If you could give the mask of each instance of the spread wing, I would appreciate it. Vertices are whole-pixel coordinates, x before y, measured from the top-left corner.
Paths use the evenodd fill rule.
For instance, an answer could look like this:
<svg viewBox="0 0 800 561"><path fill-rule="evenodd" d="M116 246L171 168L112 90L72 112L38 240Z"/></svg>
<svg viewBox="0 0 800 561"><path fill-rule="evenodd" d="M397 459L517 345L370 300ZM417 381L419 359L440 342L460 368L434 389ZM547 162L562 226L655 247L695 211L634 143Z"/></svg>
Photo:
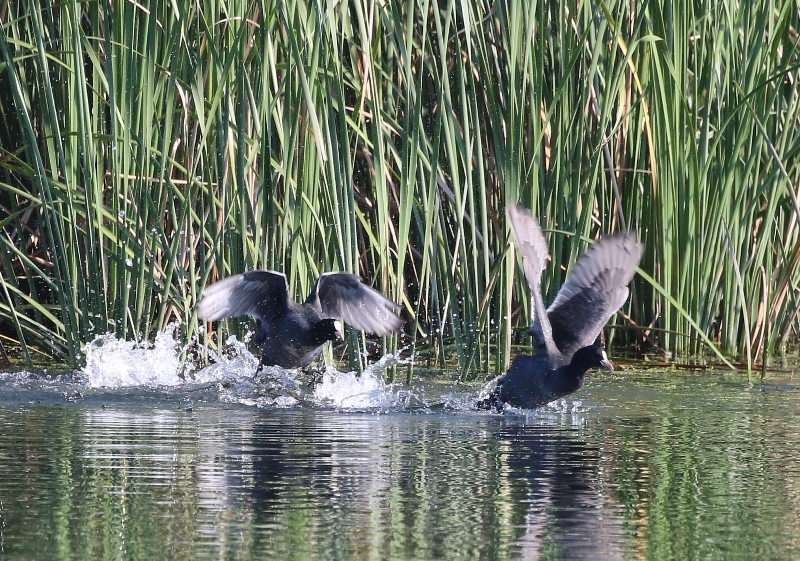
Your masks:
<svg viewBox="0 0 800 561"><path fill-rule="evenodd" d="M283 316L288 309L288 283L285 275L275 271L256 270L228 277L205 288L197 312L199 318L208 321L213 321L224 318L245 315L250 315L265 322L270 323Z"/></svg>
<svg viewBox="0 0 800 561"><path fill-rule="evenodd" d="M400 330L404 322L395 312L401 308L379 292L364 284L357 275L341 272L327 272L319 277L306 302L320 309L325 317L340 319L360 330L379 335L386 335Z"/></svg>
<svg viewBox="0 0 800 561"><path fill-rule="evenodd" d="M531 293L532 304L531 333L534 338L534 343L538 353L545 351L550 359L555 362L561 362L560 354L553 340L550 322L546 313L541 291L541 273L545 266L549 255L546 240L539 224L530 211L522 207L516 206L511 206L505 211L518 249L522 256L524 273Z"/></svg>
<svg viewBox="0 0 800 561"><path fill-rule="evenodd" d="M628 287L642 256L643 248L633 232L622 232L604 237L593 244L576 262L547 312L552 329L553 338L560 351L568 358L580 348L594 343L602 328L624 303L629 295Z"/></svg>

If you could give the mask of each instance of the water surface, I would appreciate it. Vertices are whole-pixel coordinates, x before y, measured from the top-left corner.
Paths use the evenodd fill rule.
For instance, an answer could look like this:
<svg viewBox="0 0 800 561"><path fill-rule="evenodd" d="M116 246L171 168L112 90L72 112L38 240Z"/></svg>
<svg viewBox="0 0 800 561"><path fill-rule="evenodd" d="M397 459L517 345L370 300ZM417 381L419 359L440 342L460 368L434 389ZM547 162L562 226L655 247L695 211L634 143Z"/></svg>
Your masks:
<svg viewBox="0 0 800 561"><path fill-rule="evenodd" d="M789 376L753 384L737 373L626 372L592 376L579 393L537 412L496 414L473 411L477 390L419 383L409 388L386 386L375 377L328 376L314 399L278 399L274 389L287 380L234 379L230 372L215 382L167 386L94 387L84 376L54 378L26 373L0 373L0 559L725 559L800 559L800 389Z"/></svg>

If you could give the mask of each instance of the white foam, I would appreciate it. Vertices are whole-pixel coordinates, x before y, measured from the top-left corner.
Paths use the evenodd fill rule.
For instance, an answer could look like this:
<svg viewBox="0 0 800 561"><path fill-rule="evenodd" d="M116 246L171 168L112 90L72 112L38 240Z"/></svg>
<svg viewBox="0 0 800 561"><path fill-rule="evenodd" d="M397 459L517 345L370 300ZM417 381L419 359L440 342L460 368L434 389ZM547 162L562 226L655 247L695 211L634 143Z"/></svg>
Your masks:
<svg viewBox="0 0 800 561"><path fill-rule="evenodd" d="M373 410L403 409L416 400L413 393L407 390L397 389L394 384L387 384L383 378L384 371L391 366L407 363L407 360L401 360L389 353L375 363L371 364L359 375L353 372L340 372L334 368L328 367L323 374L322 381L314 388L313 401L322 406L334 407L338 409Z"/></svg>
<svg viewBox="0 0 800 561"><path fill-rule="evenodd" d="M387 395L387 386L381 377L366 371L359 376L352 372L341 372L329 367L323 374L322 382L315 387L313 397L319 404L341 408L357 409L382 407L386 407Z"/></svg>
<svg viewBox="0 0 800 561"><path fill-rule="evenodd" d="M175 387L191 384L203 384L223 382L233 382L242 378L252 378L259 364L258 358L248 351L247 346L232 335L226 341L226 352L220 356L210 349L202 348L212 360L212 364L196 372L192 360L182 358L184 351L197 344L193 342L184 349L173 335L178 327L174 322L157 334L154 343L122 340L110 333L98 336L81 348L87 361L82 373L89 387L95 388L154 387Z"/></svg>
<svg viewBox="0 0 800 561"><path fill-rule="evenodd" d="M146 342L131 342L119 339L110 333L98 336L82 348L86 358L86 365L83 371L90 388L144 386L154 387L183 385L184 379L179 375L186 366L180 359L180 347L173 335L176 325L171 323L165 330L157 334L153 346Z"/></svg>
<svg viewBox="0 0 800 561"><path fill-rule="evenodd" d="M172 324L156 335L154 344L120 340L110 333L96 337L82 348L87 360L81 378L91 388L128 388L132 387L196 389L206 387L216 392L219 401L259 407L290 407L305 404L349 410L400 410L425 407L424 394L384 382L384 374L387 368L408 363L409 359L401 360L393 355L387 355L367 367L363 373L341 372L330 366L323 373L321 384L311 385L307 374L299 370L265 367L257 372L260 360L248 350L246 343L231 335L226 342L224 352L218 355L210 349L201 347L213 363L196 371L192 361L184 358L186 349L197 350L197 342L183 349L174 335L177 324Z"/></svg>
<svg viewBox="0 0 800 561"><path fill-rule="evenodd" d="M258 368L259 360L248 350L245 342L238 341L236 335L230 335L225 343L226 351L221 357L209 349L206 349L214 363L193 374L192 378L195 383L209 383L235 380L243 377L251 378Z"/></svg>

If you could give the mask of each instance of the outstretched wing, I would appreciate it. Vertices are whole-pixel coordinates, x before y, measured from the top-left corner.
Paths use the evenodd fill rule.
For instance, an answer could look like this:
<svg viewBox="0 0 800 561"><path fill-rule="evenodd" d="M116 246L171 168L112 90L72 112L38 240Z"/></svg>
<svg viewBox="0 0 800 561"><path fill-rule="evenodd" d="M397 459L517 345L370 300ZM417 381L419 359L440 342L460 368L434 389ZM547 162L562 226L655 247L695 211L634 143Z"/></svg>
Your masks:
<svg viewBox="0 0 800 561"><path fill-rule="evenodd" d="M628 286L634 275L643 253L643 245L637 241L636 235L632 232L622 232L604 237L593 244L576 262L547 312L552 330L553 339L560 350L568 359L580 348L594 343L603 327L625 302L629 293Z"/></svg>
<svg viewBox="0 0 800 561"><path fill-rule="evenodd" d="M205 288L197 312L199 318L208 321L213 321L224 318L245 315L249 315L270 324L284 315L288 308L288 283L285 275L276 271L256 270L228 277Z"/></svg>
<svg viewBox="0 0 800 561"><path fill-rule="evenodd" d="M319 277L306 302L320 309L324 316L343 320L359 330L379 335L385 335L399 331L404 322L395 312L401 308L379 292L364 284L357 275L341 272L327 272Z"/></svg>
<svg viewBox="0 0 800 561"><path fill-rule="evenodd" d="M545 351L550 359L555 363L561 362L559 352L553 341L551 326L545 308L541 292L541 274L546 264L549 254L546 240L539 224L530 211L522 207L516 206L507 207L506 213L518 250L522 254L524 271L531 294L532 304L531 333L534 338L534 344L537 349L537 354Z"/></svg>

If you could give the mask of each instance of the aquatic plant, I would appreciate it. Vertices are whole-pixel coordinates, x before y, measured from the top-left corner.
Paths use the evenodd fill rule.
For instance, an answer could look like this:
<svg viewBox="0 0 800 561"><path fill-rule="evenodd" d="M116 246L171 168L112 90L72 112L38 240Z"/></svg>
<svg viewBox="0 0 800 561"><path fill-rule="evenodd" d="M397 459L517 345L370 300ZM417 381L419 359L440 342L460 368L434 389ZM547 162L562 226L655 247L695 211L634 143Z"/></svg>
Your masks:
<svg viewBox="0 0 800 561"><path fill-rule="evenodd" d="M610 343L644 341L658 352L693 353L710 349L756 361L797 335L800 243L796 187L798 172L797 9L792 1L699 3L562 2L352 3L296 1L201 3L178 0L145 6L132 2L35 4L12 1L1 5L0 64L0 245L0 333L29 361L35 351L78 365L82 343L105 331L127 339L149 338L173 319L183 322L182 338L205 337L194 310L203 286L220 277L258 267L285 271L296 295L306 294L321 270L353 271L406 307L407 336L382 342L382 352L402 347L432 365L456 365L464 375L504 369L514 343L522 343L530 312L502 213L507 202L521 202L542 218L554 260L542 279L545 293L554 294L570 265L600 233L631 228L647 247L629 304L608 333ZM351 333L349 362L361 364L368 343Z"/></svg>

